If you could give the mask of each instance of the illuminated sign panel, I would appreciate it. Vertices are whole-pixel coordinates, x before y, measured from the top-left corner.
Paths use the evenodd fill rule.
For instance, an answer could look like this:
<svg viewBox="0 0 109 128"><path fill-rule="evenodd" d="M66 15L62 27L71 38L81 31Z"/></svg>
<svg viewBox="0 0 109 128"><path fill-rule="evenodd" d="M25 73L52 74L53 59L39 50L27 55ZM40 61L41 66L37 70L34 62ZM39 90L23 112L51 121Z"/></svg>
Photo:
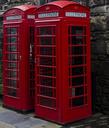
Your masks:
<svg viewBox="0 0 109 128"><path fill-rule="evenodd" d="M27 15L27 19L35 19L35 15Z"/></svg>
<svg viewBox="0 0 109 128"><path fill-rule="evenodd" d="M87 16L87 14L85 13L73 12L67 12L66 11L65 16L70 17L75 17L86 18Z"/></svg>
<svg viewBox="0 0 109 128"><path fill-rule="evenodd" d="M38 14L38 18L42 18L51 17L58 17L59 15L59 13L57 12L52 12L48 13L44 13Z"/></svg>
<svg viewBox="0 0 109 128"><path fill-rule="evenodd" d="M18 20L22 19L22 16L20 15L16 15L12 16L8 16L7 15L6 20Z"/></svg>

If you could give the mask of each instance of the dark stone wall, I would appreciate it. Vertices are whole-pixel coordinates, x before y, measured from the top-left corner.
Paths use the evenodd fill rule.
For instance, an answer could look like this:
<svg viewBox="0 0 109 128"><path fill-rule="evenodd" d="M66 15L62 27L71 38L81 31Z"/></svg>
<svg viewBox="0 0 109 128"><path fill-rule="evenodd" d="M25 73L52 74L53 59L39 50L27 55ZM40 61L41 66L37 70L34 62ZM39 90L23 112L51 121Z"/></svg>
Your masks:
<svg viewBox="0 0 109 128"><path fill-rule="evenodd" d="M91 42L92 64L92 78L95 77L92 82L92 86L95 86L95 90L94 89L92 95L94 92L95 91L95 100L94 98L95 107L94 109L98 111L100 111L104 113L109 114L109 5L109 1L104 0L106 1L101 0L101 1L97 3L97 1L95 0L96 6L93 6L91 9Z"/></svg>

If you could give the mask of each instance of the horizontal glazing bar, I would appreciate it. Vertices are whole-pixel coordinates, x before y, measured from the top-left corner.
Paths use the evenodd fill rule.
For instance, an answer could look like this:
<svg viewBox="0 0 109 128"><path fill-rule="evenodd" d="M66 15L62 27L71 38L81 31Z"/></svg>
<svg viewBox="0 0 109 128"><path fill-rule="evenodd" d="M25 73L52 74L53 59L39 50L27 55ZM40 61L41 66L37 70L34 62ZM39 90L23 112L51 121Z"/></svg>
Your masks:
<svg viewBox="0 0 109 128"><path fill-rule="evenodd" d="M5 51L4 54L18 54L19 56L19 52L17 51L14 52L13 50L13 52Z"/></svg>
<svg viewBox="0 0 109 128"><path fill-rule="evenodd" d="M37 77L41 77L50 78L55 78L57 77L51 76L49 76L37 74Z"/></svg>
<svg viewBox="0 0 109 128"><path fill-rule="evenodd" d="M88 104L87 103L79 106L72 106L68 109L77 109L87 106Z"/></svg>
<svg viewBox="0 0 109 128"><path fill-rule="evenodd" d="M18 87L6 86L4 86L8 89L16 89L14 90L20 89Z"/></svg>
<svg viewBox="0 0 109 128"><path fill-rule="evenodd" d="M56 100L56 98L55 97L51 97L38 94L37 95L38 97L42 97L48 99Z"/></svg>
<svg viewBox="0 0 109 128"><path fill-rule="evenodd" d="M49 45L43 44L45 45L35 45L35 46L40 48L41 47L47 48L45 47L55 48L57 46L55 45Z"/></svg>
<svg viewBox="0 0 109 128"><path fill-rule="evenodd" d="M20 79L16 78L5 77L5 79L10 80L14 80L18 81Z"/></svg>
<svg viewBox="0 0 109 128"><path fill-rule="evenodd" d="M80 75L76 75L72 76L74 75L70 76L69 77L69 78L73 78L82 77L86 77L87 75L88 74L84 74Z"/></svg>
<svg viewBox="0 0 109 128"><path fill-rule="evenodd" d="M56 68L56 66L52 66L44 65L39 65L41 66L37 66L37 68L43 67L48 68Z"/></svg>
<svg viewBox="0 0 109 128"><path fill-rule="evenodd" d="M57 88L53 86L49 86L41 85L37 84L38 87L43 87L48 88L55 89Z"/></svg>
<svg viewBox="0 0 109 128"><path fill-rule="evenodd" d="M79 65L69 65L69 68L73 68L80 67L86 67L88 65L86 64L83 64Z"/></svg>
<svg viewBox="0 0 109 128"><path fill-rule="evenodd" d="M56 37L56 35L38 35L35 37L45 37L43 38L52 37Z"/></svg>
<svg viewBox="0 0 109 128"><path fill-rule="evenodd" d="M86 94L82 94L84 95L74 96L69 96L69 99L75 99L83 97L88 97L88 95Z"/></svg>
<svg viewBox="0 0 109 128"><path fill-rule="evenodd" d="M85 54L81 54L83 55L69 55L69 57L78 57L82 56L83 57L87 57L87 55Z"/></svg>
<svg viewBox="0 0 109 128"><path fill-rule="evenodd" d="M55 106L54 108L52 107L44 106L40 104L37 103L37 106L39 106L49 109L56 111L56 110Z"/></svg>
<svg viewBox="0 0 109 128"><path fill-rule="evenodd" d="M81 47L88 46L85 44L69 44L69 48L74 46L75 47L83 46Z"/></svg>
<svg viewBox="0 0 109 128"><path fill-rule="evenodd" d="M74 86L70 85L69 87L70 89L75 88L84 87L88 87L87 84L85 84L83 85Z"/></svg>
<svg viewBox="0 0 109 128"><path fill-rule="evenodd" d="M51 55L42 55L38 54L40 55L36 55L36 57L45 57L45 58L47 57L50 58L48 57L52 58L57 56Z"/></svg>

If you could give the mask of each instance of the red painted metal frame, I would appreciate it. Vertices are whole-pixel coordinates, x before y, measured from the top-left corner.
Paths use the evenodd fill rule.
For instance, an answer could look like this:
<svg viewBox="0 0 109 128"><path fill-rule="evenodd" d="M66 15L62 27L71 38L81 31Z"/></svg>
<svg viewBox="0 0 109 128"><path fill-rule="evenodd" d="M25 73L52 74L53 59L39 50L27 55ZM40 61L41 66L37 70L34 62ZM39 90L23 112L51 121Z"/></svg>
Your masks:
<svg viewBox="0 0 109 128"><path fill-rule="evenodd" d="M36 7L34 6L27 5L23 5L21 6L17 6L5 12L4 17L3 25L4 35L3 54L3 104L5 107L12 108L12 109L24 112L34 109L34 68L34 56L33 51L30 52L30 44L32 48L31 49L33 49L33 42L32 38L34 38L34 19L28 19L28 15L32 15L34 18L36 11ZM9 61L6 55L7 53L8 57L11 52L13 57L14 55L12 51L8 52L7 46L8 48L9 46L8 38L10 35L10 39L16 36L17 38L17 40L15 42L15 47L17 47L17 55L16 55L18 59L15 61L10 60L10 62L13 62L12 65L16 62L17 66L15 70L16 72L17 70L17 75L15 78L8 76L7 78L7 73L8 75L9 71L7 71ZM14 94L9 94L15 87L14 88L9 86L9 81L7 82L6 83L7 79L13 79L11 80L18 79L16 84L15 84L17 89L16 90L14 93L15 94L16 92L16 96L12 95ZM13 17L17 15L18 17L19 15L23 18L20 19L10 20L5 19L10 16ZM16 34L7 33L7 29L10 29L10 33L12 28L17 29L17 34L15 35ZM12 45L14 44L10 44L10 48L12 48ZM10 69L10 71L14 71L14 69ZM31 61L30 59L30 55L31 53ZM33 31L33 33L30 32ZM33 76L33 77L29 77L32 76Z"/></svg>
<svg viewBox="0 0 109 128"><path fill-rule="evenodd" d="M36 88L35 112L36 116L49 120L62 124L64 124L82 119L91 116L91 80L90 73L91 75L90 66L90 21L89 14L90 12L88 8L74 2L64 1L55 1L57 2L52 2L42 6L37 10L37 15L35 23L36 28L35 29L35 58L37 63L35 64ZM55 36L56 46L56 78L55 88L56 90L56 95L54 98L53 95L53 89L50 93L52 94L51 96L46 96L48 95L47 90L48 83L45 84L46 88L45 90L40 88L43 86L40 80L41 76L41 73L44 73L44 70L40 71L41 62L40 60L43 55L41 55L41 43L43 43L41 39L48 37L46 36L54 38ZM75 58L73 57L78 57L78 55L73 55L72 53L73 58L69 59L69 57L71 53L69 49L71 40L71 38L69 42L69 36L80 37L82 37L82 42L85 43L85 39L86 40L86 44L81 44L75 45L78 47L82 47L83 51L82 52L79 56L83 56L82 63L81 65L70 65L70 64L69 60L71 61ZM51 32L51 35L47 35L47 32L42 35L40 34L39 29L42 28L46 27L48 30L48 27L52 27L55 26L55 34L54 36ZM72 77L76 78L84 76L83 77L83 81L82 85L77 86L77 85L73 86L73 82L72 85L69 81L69 78ZM86 17L82 18L76 17L69 17L65 16L65 12L71 12L86 13ZM70 29L74 27L81 27L78 29L82 29L83 32L77 35L69 34L68 29L71 25ZM69 66L74 67L73 66L78 68L78 67L82 66L82 71L79 72L79 74L77 70L77 75L74 75L70 76L71 70L69 70ZM39 14L51 13L49 12L53 13L54 12L58 12L59 14L59 18L58 16L54 17L46 17L48 15L41 15L45 17L38 17ZM49 100L52 96L56 101L56 105L55 107L51 106L52 101ZM48 47L47 44L49 42L45 41L47 42L43 45L44 48ZM47 99L49 99L45 101L38 97L43 97ZM53 73L52 73L50 77L54 79ZM73 37L72 39L72 43L75 41ZM80 92L76 91L76 90L78 87ZM48 74L43 77L47 78ZM71 98L73 98L72 103L71 105ZM79 101L78 102L74 99L79 99ZM81 79L76 83L80 83ZM46 63L44 66L47 67ZM53 47L52 45L52 51L53 49L54 45ZM53 59L53 54L51 56ZM52 83L51 87L52 85L53 87L53 81ZM53 62L52 65L53 67Z"/></svg>

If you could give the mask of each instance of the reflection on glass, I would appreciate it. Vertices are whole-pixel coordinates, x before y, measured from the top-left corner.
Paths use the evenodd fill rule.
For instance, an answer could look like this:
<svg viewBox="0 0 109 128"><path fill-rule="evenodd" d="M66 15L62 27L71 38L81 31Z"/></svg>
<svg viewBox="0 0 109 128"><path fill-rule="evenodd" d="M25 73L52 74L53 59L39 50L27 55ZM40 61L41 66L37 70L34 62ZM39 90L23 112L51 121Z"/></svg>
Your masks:
<svg viewBox="0 0 109 128"><path fill-rule="evenodd" d="M79 97L81 98L72 99L71 102L71 107L79 106L84 105L84 97Z"/></svg>
<svg viewBox="0 0 109 128"><path fill-rule="evenodd" d="M72 34L85 34L84 27L82 26L72 26L71 30Z"/></svg>
<svg viewBox="0 0 109 128"><path fill-rule="evenodd" d="M17 95L16 89L8 88L7 92L8 90L8 95L11 96L16 97Z"/></svg>
<svg viewBox="0 0 109 128"><path fill-rule="evenodd" d="M48 86L52 86L53 82L53 79L52 78L40 77L39 85L40 84L41 85Z"/></svg>
<svg viewBox="0 0 109 128"><path fill-rule="evenodd" d="M16 43L17 41L17 37L8 37L8 43Z"/></svg>
<svg viewBox="0 0 109 128"><path fill-rule="evenodd" d="M17 50L17 49L16 45L8 45L7 48L8 46L8 51L11 52L16 52Z"/></svg>
<svg viewBox="0 0 109 128"><path fill-rule="evenodd" d="M81 46L77 46L77 47L72 46L72 48L71 46L69 51L71 51L72 55L79 55L86 54L86 47Z"/></svg>
<svg viewBox="0 0 109 128"><path fill-rule="evenodd" d="M77 86L85 84L84 83L84 77L75 77L77 78L72 78L72 86Z"/></svg>
<svg viewBox="0 0 109 128"><path fill-rule="evenodd" d="M8 60L17 60L17 54L8 54Z"/></svg>
<svg viewBox="0 0 109 128"><path fill-rule="evenodd" d="M17 63L13 62L8 62L8 69L16 69L17 67Z"/></svg>
<svg viewBox="0 0 109 128"><path fill-rule="evenodd" d="M17 72L15 71L8 71L8 77L12 78L15 77L16 79L17 75Z"/></svg>
<svg viewBox="0 0 109 128"><path fill-rule="evenodd" d="M40 47L40 55L52 55L52 52L53 48L51 47Z"/></svg>
<svg viewBox="0 0 109 128"><path fill-rule="evenodd" d="M16 88L17 86L17 81L16 80L8 79L7 80L7 85L8 87L12 87Z"/></svg>
<svg viewBox="0 0 109 128"><path fill-rule="evenodd" d="M78 44L76 45L81 44L85 44L84 40L82 39L85 37L81 36L72 36L72 44L76 44L74 45Z"/></svg>
<svg viewBox="0 0 109 128"><path fill-rule="evenodd" d="M84 72L84 67L82 66L83 67L78 67L72 68L72 76L75 75L80 75L84 74L85 70ZM71 69L70 68L70 70L71 70Z"/></svg>
<svg viewBox="0 0 109 128"><path fill-rule="evenodd" d="M55 66L56 64L56 59L54 57L54 59L50 57L40 57L40 65L49 65L53 66L51 65Z"/></svg>
<svg viewBox="0 0 109 128"><path fill-rule="evenodd" d="M53 89L52 88L40 87L40 94L46 96L53 97Z"/></svg>
<svg viewBox="0 0 109 128"><path fill-rule="evenodd" d="M16 37L11 37L11 43L16 43L17 39Z"/></svg>
<svg viewBox="0 0 109 128"><path fill-rule="evenodd" d="M40 67L40 73L41 75L52 76L53 75L53 69L52 68ZM55 73L55 72L54 72ZM55 74L54 74L55 75Z"/></svg>
<svg viewBox="0 0 109 128"><path fill-rule="evenodd" d="M42 35L52 35L52 31L51 27L43 27L39 29L39 34Z"/></svg>
<svg viewBox="0 0 109 128"><path fill-rule="evenodd" d="M10 28L7 28L6 30L8 35L9 33L10 35L10 30L11 32Z"/></svg>
<svg viewBox="0 0 109 128"><path fill-rule="evenodd" d="M11 28L7 28L6 30L8 35L9 34L17 34L17 28L13 28L15 27Z"/></svg>
<svg viewBox="0 0 109 128"><path fill-rule="evenodd" d="M55 100L42 97L40 99L40 104L44 106L53 107L53 108L56 107L56 101Z"/></svg>
<svg viewBox="0 0 109 128"><path fill-rule="evenodd" d="M11 34L17 34L17 28L11 28Z"/></svg>
<svg viewBox="0 0 109 128"><path fill-rule="evenodd" d="M40 38L40 44L43 45L52 45L53 43L53 38L51 37L44 37Z"/></svg>

